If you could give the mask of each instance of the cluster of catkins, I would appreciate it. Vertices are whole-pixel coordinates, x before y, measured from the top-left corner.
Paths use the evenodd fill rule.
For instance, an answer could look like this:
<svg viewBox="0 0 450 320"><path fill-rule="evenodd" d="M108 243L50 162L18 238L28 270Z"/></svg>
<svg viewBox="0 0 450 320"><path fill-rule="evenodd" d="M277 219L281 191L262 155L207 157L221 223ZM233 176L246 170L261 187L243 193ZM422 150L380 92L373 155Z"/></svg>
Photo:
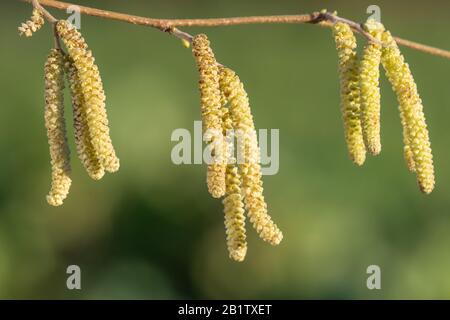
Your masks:
<svg viewBox="0 0 450 320"><path fill-rule="evenodd" d="M419 186L421 191L427 194L431 193L435 184L434 171L430 141L421 100L418 93L416 84L411 73L409 66L405 61L395 41L389 32L385 30L383 25L370 18L364 25L365 30L377 41L369 41L364 48L361 59L359 59L356 50L356 40L349 25L341 22L335 23L332 28L338 53L339 63L341 108L345 132L345 136L349 154L352 161L358 165L362 165L366 157L366 151L373 155L379 154L381 150L380 131L380 106L379 67L381 62L398 100L401 121L403 128L404 156L409 170L416 173Z"/></svg>
<svg viewBox="0 0 450 320"><path fill-rule="evenodd" d="M217 63L209 42L205 34L201 34L194 37L192 43L192 48L199 72L200 78L199 83L201 99L201 112L204 137L211 147L212 160L207 169L207 186L210 193L214 198L223 198L227 242L230 258L237 261L244 261L247 249L244 211L262 239L273 245L279 244L283 238L282 234L267 212L267 205L264 199L260 161L260 152L247 94L241 81L234 71ZM240 137L237 153L243 157L238 162L234 155L232 142L225 138L231 130Z"/></svg>
<svg viewBox="0 0 450 320"><path fill-rule="evenodd" d="M57 206L61 205L68 194L71 183L70 172L70 153L67 138L64 111L63 93L65 86L64 76L66 76L72 99L74 132L77 151L78 156L90 177L95 180L101 179L105 172L116 172L119 168L119 160L116 155L110 137L105 105L105 96L101 79L98 68L94 62L94 58L82 36L75 27L65 20L61 20L55 23L55 29L58 39L62 40L68 50L67 54L58 46L51 50L45 63L45 123L50 151L52 174L51 188L47 196L47 201L50 205ZM19 27L19 31L27 36L38 30L43 23L42 17L36 9L31 20Z"/></svg>

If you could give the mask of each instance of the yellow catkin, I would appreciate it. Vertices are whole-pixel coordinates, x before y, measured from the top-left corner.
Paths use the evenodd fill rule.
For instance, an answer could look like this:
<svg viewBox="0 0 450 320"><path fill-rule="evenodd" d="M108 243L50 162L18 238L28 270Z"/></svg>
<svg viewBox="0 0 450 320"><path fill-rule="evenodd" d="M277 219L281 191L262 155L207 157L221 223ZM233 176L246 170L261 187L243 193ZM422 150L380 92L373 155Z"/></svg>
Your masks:
<svg viewBox="0 0 450 320"><path fill-rule="evenodd" d="M236 261L244 261L247 250L244 209L243 196L241 188L242 180L236 165L236 160L233 153L234 151L232 141L227 141L228 145L226 151L227 162L226 175L226 193L223 200L225 221L224 223L227 236L227 245L230 258ZM224 136L232 134L233 124L228 108L222 107L223 131ZM222 106L226 106L227 102L225 97L222 93Z"/></svg>
<svg viewBox="0 0 450 320"><path fill-rule="evenodd" d="M62 39L68 50L69 55L73 61L78 73L81 90L83 94L86 107L86 122L88 126L92 144L95 151L96 155L104 169L109 172L116 172L119 168L120 164L113 147L109 132L108 122L105 104L105 96L102 82L99 71L94 58L85 41L75 27L65 20L59 20L56 29L60 38Z"/></svg>
<svg viewBox="0 0 450 320"><path fill-rule="evenodd" d="M404 127L404 131L406 143L406 156L412 155L415 170L419 186L422 192L427 194L431 193L434 187L435 183L433 160L430 140L423 110L423 105L418 93L417 86L414 80L408 64L405 61L395 41L387 30L382 36L382 40L385 46L382 52L382 63L388 78L396 94L399 105L400 113Z"/></svg>
<svg viewBox="0 0 450 320"><path fill-rule="evenodd" d="M90 136L88 124L87 125L86 105L83 93L82 94L81 84L78 76L78 72L71 58L66 55L65 64L65 69L71 93L72 100L74 133L78 156L90 177L95 180L98 180L102 178L104 174L104 169L96 155Z"/></svg>
<svg viewBox="0 0 450 320"><path fill-rule="evenodd" d="M407 167L409 171L414 172L415 172L415 165L412 151L410 146L408 128L403 111L401 108L399 108L401 121L403 132L403 141L404 145L403 149L404 159Z"/></svg>
<svg viewBox="0 0 450 320"><path fill-rule="evenodd" d="M223 200L225 220L225 225L227 237L227 245L230 257L234 260L239 261L243 261L245 257L247 250L244 209L244 206L241 191L241 178L238 172L238 166L228 164L226 171L226 194Z"/></svg>
<svg viewBox="0 0 450 320"><path fill-rule="evenodd" d="M233 127L238 138L238 164L242 178L243 193L244 197L245 205L250 221L262 239L274 245L279 244L283 237L282 233L277 226L272 220L267 211L267 206L263 194L263 187L260 163L260 153L257 141L256 133L250 108L247 94L239 78L232 70L222 67L220 71L220 85L221 89L229 103L228 105L233 123ZM244 157L240 159L239 154Z"/></svg>
<svg viewBox="0 0 450 320"><path fill-rule="evenodd" d="M363 139L360 117L360 97L359 74L359 65L356 50L356 40L348 24L344 23L338 22L332 28L338 54L339 62L340 87L341 105L341 111L343 119L345 135L348 151L351 159L355 164L360 165L364 163L366 156L366 151Z"/></svg>
<svg viewBox="0 0 450 320"><path fill-rule="evenodd" d="M370 42L364 47L364 51L361 59L360 68L361 109L361 120L364 142L367 149L372 155L378 155L381 150L380 127L380 99L379 76L379 69L381 57L381 43ZM370 33L374 38L381 41L381 35L384 30L383 24L371 19L366 22L365 27L366 31Z"/></svg>
<svg viewBox="0 0 450 320"><path fill-rule="evenodd" d="M64 113L64 103L63 99L64 81L64 57L61 51L53 48L47 58L45 65L45 126L46 126L51 159L52 175L52 180L51 189L47 197L47 201L50 205L57 206L62 205L64 199L67 197L71 183L70 175L70 154L67 140Z"/></svg>
<svg viewBox="0 0 450 320"><path fill-rule="evenodd" d="M207 166L207 182L208 190L213 197L218 198L222 197L225 193L226 189L225 182L225 175L226 165L224 157L225 150L225 145L223 140L221 110L221 95L219 87L219 72L216 60L213 53L206 35L201 34L194 37L192 44L192 50L198 67L200 79L199 84L201 99L201 111L204 137L206 141L212 148L212 153L214 157L213 162Z"/></svg>
<svg viewBox="0 0 450 320"><path fill-rule="evenodd" d="M19 33L21 36L24 35L27 37L32 37L33 33L37 31L43 26L45 21L43 15L40 10L34 9L33 8L31 19L20 25L18 28Z"/></svg>

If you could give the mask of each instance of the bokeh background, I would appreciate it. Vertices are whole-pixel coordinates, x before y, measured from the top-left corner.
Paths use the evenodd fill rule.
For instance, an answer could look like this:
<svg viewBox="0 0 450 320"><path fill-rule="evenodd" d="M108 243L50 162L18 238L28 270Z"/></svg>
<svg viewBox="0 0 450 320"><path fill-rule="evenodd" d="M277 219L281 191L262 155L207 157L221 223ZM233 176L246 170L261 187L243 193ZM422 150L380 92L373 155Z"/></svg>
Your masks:
<svg viewBox="0 0 450 320"><path fill-rule="evenodd" d="M330 30L308 25L257 25L208 28L185 28L189 33L207 32L219 60L236 70L248 89L257 128L280 128L280 169L277 175L264 177L265 193L271 214L284 233L285 238L279 247L272 247L259 240L252 228L248 228L249 249L245 263L235 263L227 257L221 202L208 196L205 184L205 167L201 165L173 165L170 159L172 131L176 128L191 128L200 115L196 68L190 52L177 39L149 28L84 16L81 21L82 32L94 53L104 80L112 137L121 162L120 171L97 182L90 180L75 155L72 138L73 186L63 207L51 208L44 199L50 184L49 156L43 117L43 63L53 42L48 24L30 39L18 37L17 26L30 16L30 6L18 1L2 1L0 5L0 93L0 298L87 299L273 298L278 299L330 298L351 299L450 298L450 126L450 61L405 48L403 52L411 66L424 102L435 158L438 185L431 196L422 195L403 161L401 130L396 100L384 75L382 79L382 154L368 159L362 168L355 167L347 157L339 109L337 58ZM76 1L80 4L145 16L170 18L213 17L304 13L326 8L358 21L365 21L367 5L376 4L382 8L382 21L396 35L450 50L448 1L171 1L106 1ZM82 272L82 290L69 291L66 287L66 267L72 264L80 265ZM366 267L379 264L382 272L382 290L366 289ZM68 17L63 11L51 10L58 18Z"/></svg>

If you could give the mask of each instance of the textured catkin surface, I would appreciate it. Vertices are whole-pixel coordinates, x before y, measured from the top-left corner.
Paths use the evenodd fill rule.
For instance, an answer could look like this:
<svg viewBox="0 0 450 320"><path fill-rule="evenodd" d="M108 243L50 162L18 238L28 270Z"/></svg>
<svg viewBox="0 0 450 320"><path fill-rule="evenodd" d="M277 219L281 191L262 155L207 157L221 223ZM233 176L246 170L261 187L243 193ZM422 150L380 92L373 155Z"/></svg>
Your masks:
<svg viewBox="0 0 450 320"><path fill-rule="evenodd" d="M244 205L241 190L241 178L239 174L237 166L228 164L226 172L226 194L223 200L225 220L225 225L227 237L227 245L230 257L234 260L239 261L243 261L245 257L247 250L244 209Z"/></svg>
<svg viewBox="0 0 450 320"><path fill-rule="evenodd" d="M21 35L25 35L26 37L30 37L43 26L45 22L44 18L42 14L39 10L35 9L33 9L32 15L30 19L23 23L18 28L19 34Z"/></svg>
<svg viewBox="0 0 450 320"><path fill-rule="evenodd" d="M240 136L242 143L238 145L238 163L243 183L243 190L245 205L250 221L262 239L274 245L279 244L283 237L282 233L277 226L272 220L267 211L267 206L263 194L263 186L261 172L261 168L259 163L260 155L254 125L247 94L238 76L231 70L227 68L220 68L220 85L221 89L229 103L228 106L236 135ZM239 157L239 155L243 156L243 159Z"/></svg>
<svg viewBox="0 0 450 320"><path fill-rule="evenodd" d="M380 124L380 105L379 70L381 58L381 43L370 42L365 45L360 64L360 78L361 100L361 119L364 142L367 149L372 155L378 155L381 151ZM381 35L384 30L383 24L371 19L364 26L367 31L376 39L381 41Z"/></svg>
<svg viewBox="0 0 450 320"><path fill-rule="evenodd" d="M236 261L244 261L247 250L245 222L245 212L243 200L243 196L241 187L242 183L242 177L240 176L234 155L234 150L232 142L227 140L227 144L226 155L227 159L226 178L226 193L222 201L224 208L224 221L227 238L227 246L230 258ZM224 94L222 93L221 98L222 110L223 134L228 137L227 134L231 134L233 127L233 122L229 110L225 105L227 105L227 101Z"/></svg>
<svg viewBox="0 0 450 320"><path fill-rule="evenodd" d="M409 67L392 37L389 31L385 31L382 36L382 40L385 45L382 54L382 63L388 78L397 96L403 128L405 145L405 156L409 169L414 168L416 173L419 186L422 192L429 194L433 190L435 183L433 159L430 140L423 110L422 102L418 93L417 87ZM412 161L410 158L412 154Z"/></svg>
<svg viewBox="0 0 450 320"><path fill-rule="evenodd" d="M80 80L78 76L78 72L71 57L65 56L65 70L67 77L72 98L73 118L74 131L78 157L82 163L90 177L95 180L98 180L102 178L104 174L104 169L97 156L90 137L89 128L87 121L87 111L85 99L82 90Z"/></svg>
<svg viewBox="0 0 450 320"><path fill-rule="evenodd" d="M58 206L63 204L63 200L67 197L71 183L70 175L70 154L67 140L64 113L64 103L63 99L64 81L64 58L62 52L57 49L52 49L45 64L45 123L50 151L52 175L51 189L47 197L47 202L51 205Z"/></svg>
<svg viewBox="0 0 450 320"><path fill-rule="evenodd" d="M102 82L97 65L91 51L88 48L86 43L80 33L71 24L64 20L60 20L57 24L57 31L67 48L69 55L78 71L79 83L83 94L86 107L86 122L89 128L89 132L94 150L97 158L106 171L110 172L114 172L118 170L120 165L111 141L105 104L105 96Z"/></svg>
<svg viewBox="0 0 450 320"><path fill-rule="evenodd" d="M206 141L212 147L213 161L207 168L207 183L208 189L211 195L216 198L222 197L225 193L225 174L226 168L225 157L226 147L223 140L222 127L221 100L221 95L219 87L219 69L208 39L205 35L201 34L194 37L192 44L192 49L194 57L196 61L199 73L199 85L201 100L201 112L203 128L203 132Z"/></svg>
<svg viewBox="0 0 450 320"><path fill-rule="evenodd" d="M332 29L334 38L338 54L339 64L340 87L341 107L341 111L344 125L345 137L350 158L355 164L360 165L364 163L366 156L366 149L363 139L360 115L360 96L359 73L359 64L356 51L356 40L350 28L347 24L337 22Z"/></svg>

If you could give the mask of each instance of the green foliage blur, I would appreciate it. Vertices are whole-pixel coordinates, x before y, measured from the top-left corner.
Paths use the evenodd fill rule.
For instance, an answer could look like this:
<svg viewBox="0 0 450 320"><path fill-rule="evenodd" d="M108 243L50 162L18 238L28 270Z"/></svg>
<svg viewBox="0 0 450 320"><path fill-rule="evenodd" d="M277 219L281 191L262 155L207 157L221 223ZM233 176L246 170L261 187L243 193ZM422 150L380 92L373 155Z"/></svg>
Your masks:
<svg viewBox="0 0 450 320"><path fill-rule="evenodd" d="M377 157L369 157L362 169L354 166L347 157L339 108L337 58L330 30L311 25L255 25L209 28L183 28L190 33L203 32L208 34L218 59L239 74L249 93L257 128L280 128L280 169L277 175L264 177L265 193L271 215L284 232L284 239L279 247L271 247L259 239L248 224L248 254L244 263L230 261L226 248L221 202L207 195L204 165L174 165L170 159L172 131L177 128L193 129L193 121L200 118L196 68L190 52L176 39L154 29L86 16L81 17L81 30L94 53L104 81L112 138L121 161L120 171L97 182L90 180L76 157L71 130L73 182L70 194L63 207L51 208L44 199L50 185L49 156L43 117L43 63L53 43L49 24L31 38L18 37L17 26L31 15L30 6L19 1L2 1L0 5L0 89L0 298L63 299L177 299L181 298L274 299L332 298L351 299L450 298L450 169L449 128L450 106L450 61L408 49L402 49L415 76L424 104L432 141L437 177L436 190L429 196L422 195L403 161L401 129L396 100L386 79L382 76L382 154ZM165 18L216 17L304 13L327 8L353 20L364 21L368 4L380 5L382 22L396 35L450 50L449 1L268 1L163 1L106 1L77 1L81 4L139 15ZM73 264L80 265L82 272L82 290L66 289L66 267ZM382 274L382 290L366 289L366 267L379 264ZM64 11L49 10L59 18L68 17ZM68 123L72 121L67 95Z"/></svg>

